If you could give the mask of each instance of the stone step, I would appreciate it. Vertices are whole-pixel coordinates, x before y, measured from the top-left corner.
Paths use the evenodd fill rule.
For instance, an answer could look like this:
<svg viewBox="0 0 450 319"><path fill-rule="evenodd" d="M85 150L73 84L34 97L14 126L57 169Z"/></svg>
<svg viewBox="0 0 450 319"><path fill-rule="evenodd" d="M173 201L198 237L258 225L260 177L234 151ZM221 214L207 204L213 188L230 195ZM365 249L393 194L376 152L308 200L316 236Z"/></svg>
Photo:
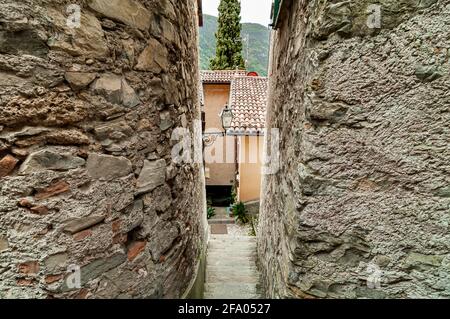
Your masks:
<svg viewBox="0 0 450 319"><path fill-rule="evenodd" d="M252 252L250 251L256 252L257 250L256 246L252 245L245 246L239 245L230 245L222 244L220 245L208 245L208 249L215 252L235 252L233 251ZM223 256L227 256L226 254Z"/></svg>
<svg viewBox="0 0 450 319"><path fill-rule="evenodd" d="M207 257L208 256L210 256L214 258L218 258L222 259L238 257L240 258L245 257L252 257L256 256L256 251L255 249L241 250L219 249L213 249L215 250L208 251Z"/></svg>
<svg viewBox="0 0 450 319"><path fill-rule="evenodd" d="M258 290L260 280L256 262L257 247L256 238L251 236L236 236L228 234L213 234L209 240L206 261L205 288L204 298L207 299L257 299L261 297Z"/></svg>
<svg viewBox="0 0 450 319"><path fill-rule="evenodd" d="M211 239L209 242L209 244L216 245L251 245L256 246L256 241L249 239L238 239L232 238L228 239ZM218 236L220 235L216 235L214 236Z"/></svg>
<svg viewBox="0 0 450 319"><path fill-rule="evenodd" d="M207 259L207 267L211 267L218 268L216 267L232 268L236 267L245 268L251 268L256 267L256 264L255 259L241 258L237 258L239 259L231 259L233 260L225 259Z"/></svg>
<svg viewBox="0 0 450 319"><path fill-rule="evenodd" d="M235 224L235 220L234 219L222 218L216 218L218 219L213 218L208 220L208 224Z"/></svg>
<svg viewBox="0 0 450 319"><path fill-rule="evenodd" d="M255 267L256 265L256 258L238 258L230 260L225 259L221 260L209 258L208 260L207 258L207 265L213 267L235 267L248 268Z"/></svg>
<svg viewBox="0 0 450 319"><path fill-rule="evenodd" d="M208 255L214 256L221 255L225 258L239 257L246 256L256 256L256 250L254 249L219 249L215 248L215 249L208 250Z"/></svg>
<svg viewBox="0 0 450 319"><path fill-rule="evenodd" d="M216 243L210 243L207 248L216 251L237 251L235 250L247 251L252 250L256 252L257 248L258 247L254 244L246 244L244 245L240 244L236 244Z"/></svg>
<svg viewBox="0 0 450 319"><path fill-rule="evenodd" d="M258 243L254 240L240 237L231 237L227 238L217 238L219 239L214 238L209 240L208 244L217 245L241 245L239 246L251 245L256 246L257 244ZM219 235L213 235L216 236L221 236Z"/></svg>
<svg viewBox="0 0 450 319"><path fill-rule="evenodd" d="M220 260L234 260L238 262L244 258L254 261L256 260L257 256L256 252L253 250L246 251L244 250L234 250L236 251L230 250L229 251L223 250L216 250L212 251L208 251L207 256L207 260L211 260L215 259Z"/></svg>
<svg viewBox="0 0 450 319"><path fill-rule="evenodd" d="M212 234L210 237L210 241L217 241L215 240L222 241L247 241L256 242L256 237L252 236L241 236L226 234Z"/></svg>
<svg viewBox="0 0 450 319"><path fill-rule="evenodd" d="M261 298L258 292L255 284L235 283L205 283L205 289L204 298L207 299L257 299Z"/></svg>
<svg viewBox="0 0 450 319"><path fill-rule="evenodd" d="M216 259L218 260L222 259L235 260L239 260L243 258L251 259L252 260L256 260L256 252L252 251L237 251L231 252L231 251L224 254L224 251L212 251L207 253L207 260L212 260Z"/></svg>
<svg viewBox="0 0 450 319"><path fill-rule="evenodd" d="M225 246L234 247L255 247L257 246L256 242L252 241L246 241L242 240L238 241L228 240L212 240L207 244L211 247L221 247Z"/></svg>
<svg viewBox="0 0 450 319"><path fill-rule="evenodd" d="M256 248L257 246L256 242L248 241L231 241L233 240L226 241L210 240L208 244L209 247L234 247L232 248L241 247L252 247Z"/></svg>
<svg viewBox="0 0 450 319"><path fill-rule="evenodd" d="M216 247L226 246L239 247L239 246L243 247L248 246L257 247L257 243L252 241L248 241L240 240L242 241L224 240L210 240L208 244L210 246L218 246Z"/></svg>
<svg viewBox="0 0 450 319"><path fill-rule="evenodd" d="M208 264L208 268L205 272L210 273L214 272L217 273L222 273L226 274L231 273L238 273L247 275L256 274L258 273L258 268L257 270L256 265L244 264L227 265L223 266L223 265ZM241 267L237 270L236 267Z"/></svg>
<svg viewBox="0 0 450 319"><path fill-rule="evenodd" d="M231 238L215 239L215 238L210 240L209 243L220 244L233 244L246 245L246 244L257 245L256 240L248 239L244 239L237 237L229 237ZM221 236L219 235L213 235L216 236Z"/></svg>
<svg viewBox="0 0 450 319"><path fill-rule="evenodd" d="M227 207L216 206L212 207L215 209L216 214L227 214Z"/></svg>
<svg viewBox="0 0 450 319"><path fill-rule="evenodd" d="M233 245L225 244L212 244L208 245L208 250L216 252L226 252L226 253L230 252L230 253L238 251L245 252L256 252L256 246L254 245L244 245L246 246L231 244Z"/></svg>
<svg viewBox="0 0 450 319"><path fill-rule="evenodd" d="M206 292L205 291L203 300L204 299L214 300L215 299L225 299L223 300L232 299L242 299L246 300L257 299L262 299L261 295L250 293L242 294L238 297L235 296L233 292L221 294L214 292L208 293L210 292Z"/></svg>
<svg viewBox="0 0 450 319"><path fill-rule="evenodd" d="M246 275L258 274L258 269L257 271L256 265L252 266L247 266L243 267L239 266L234 267L232 266L226 266L210 264L207 264L208 267L206 272L209 273L227 274L234 273Z"/></svg>
<svg viewBox="0 0 450 319"><path fill-rule="evenodd" d="M252 273L248 274L236 273L215 273L207 272L206 275L206 283L210 284L213 283L229 283L233 282L243 284L257 284L259 280L258 276L256 274Z"/></svg>

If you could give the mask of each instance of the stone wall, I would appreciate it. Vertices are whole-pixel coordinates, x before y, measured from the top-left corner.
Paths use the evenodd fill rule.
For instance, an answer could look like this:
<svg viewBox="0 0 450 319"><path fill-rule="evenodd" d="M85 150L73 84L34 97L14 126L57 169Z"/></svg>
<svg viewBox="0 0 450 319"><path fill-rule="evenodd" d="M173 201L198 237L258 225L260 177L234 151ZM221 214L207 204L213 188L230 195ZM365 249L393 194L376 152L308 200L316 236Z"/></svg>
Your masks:
<svg viewBox="0 0 450 319"><path fill-rule="evenodd" d="M268 117L269 127L280 129L280 172L265 177L259 237L259 256L269 297L320 298L450 297L450 161L450 63L450 0L409 1L372 1L381 5L381 26L376 28L376 18L369 7L371 1L353 1L299 0L283 2L279 28L273 34L272 78Z"/></svg>
<svg viewBox="0 0 450 319"><path fill-rule="evenodd" d="M175 127L192 128L194 120L200 120L197 91L198 79L197 35L198 21L197 0L0 0L0 298L16 297L45 298L156 298L181 297L194 278L202 248L205 224L204 181L201 164L175 164L171 157L171 134ZM78 24L76 4L81 8Z"/></svg>

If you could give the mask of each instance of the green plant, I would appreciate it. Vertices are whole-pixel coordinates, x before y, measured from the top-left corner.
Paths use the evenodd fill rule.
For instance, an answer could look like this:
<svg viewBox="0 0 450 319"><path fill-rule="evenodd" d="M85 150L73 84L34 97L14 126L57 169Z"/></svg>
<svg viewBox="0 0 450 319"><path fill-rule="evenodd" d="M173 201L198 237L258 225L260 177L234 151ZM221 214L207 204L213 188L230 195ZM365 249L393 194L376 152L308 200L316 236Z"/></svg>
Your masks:
<svg viewBox="0 0 450 319"><path fill-rule="evenodd" d="M215 209L216 208L212 207L212 200L213 199L209 198L207 200L207 219L210 219L216 215Z"/></svg>
<svg viewBox="0 0 450 319"><path fill-rule="evenodd" d="M249 219L248 219L245 206L243 202L239 202L235 204L234 204L231 209L236 220L244 224L248 223L249 221Z"/></svg>
<svg viewBox="0 0 450 319"><path fill-rule="evenodd" d="M207 209L207 218L210 219L216 215L215 208L210 206L208 206Z"/></svg>

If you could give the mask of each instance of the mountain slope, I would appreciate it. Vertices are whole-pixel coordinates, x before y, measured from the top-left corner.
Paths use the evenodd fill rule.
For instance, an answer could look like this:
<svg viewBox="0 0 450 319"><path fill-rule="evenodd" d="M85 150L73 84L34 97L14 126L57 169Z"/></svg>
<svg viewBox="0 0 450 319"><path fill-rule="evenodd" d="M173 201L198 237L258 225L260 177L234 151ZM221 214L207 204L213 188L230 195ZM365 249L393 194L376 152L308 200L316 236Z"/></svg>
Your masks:
<svg viewBox="0 0 450 319"><path fill-rule="evenodd" d="M247 63L247 71L256 71L262 76L267 76L267 70L269 54L269 29L261 25L253 23L245 23L242 25L243 53ZM218 18L210 15L203 15L204 22L203 27L200 28L200 61L201 69L205 70L209 69L209 61L215 54L215 50L216 42L215 33L217 29L218 22Z"/></svg>

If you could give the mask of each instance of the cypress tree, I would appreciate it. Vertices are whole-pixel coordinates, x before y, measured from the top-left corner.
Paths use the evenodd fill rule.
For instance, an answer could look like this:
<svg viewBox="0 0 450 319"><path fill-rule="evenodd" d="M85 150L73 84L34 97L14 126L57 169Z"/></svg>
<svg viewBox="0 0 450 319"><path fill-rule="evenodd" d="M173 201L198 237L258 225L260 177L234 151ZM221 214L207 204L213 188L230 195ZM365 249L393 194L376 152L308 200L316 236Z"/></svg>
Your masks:
<svg viewBox="0 0 450 319"><path fill-rule="evenodd" d="M242 54L242 46L240 15L241 11L240 0L221 0L219 7L218 29L215 35L217 40L216 49L216 56L210 60L210 69L215 70L224 70L245 69L245 63Z"/></svg>

